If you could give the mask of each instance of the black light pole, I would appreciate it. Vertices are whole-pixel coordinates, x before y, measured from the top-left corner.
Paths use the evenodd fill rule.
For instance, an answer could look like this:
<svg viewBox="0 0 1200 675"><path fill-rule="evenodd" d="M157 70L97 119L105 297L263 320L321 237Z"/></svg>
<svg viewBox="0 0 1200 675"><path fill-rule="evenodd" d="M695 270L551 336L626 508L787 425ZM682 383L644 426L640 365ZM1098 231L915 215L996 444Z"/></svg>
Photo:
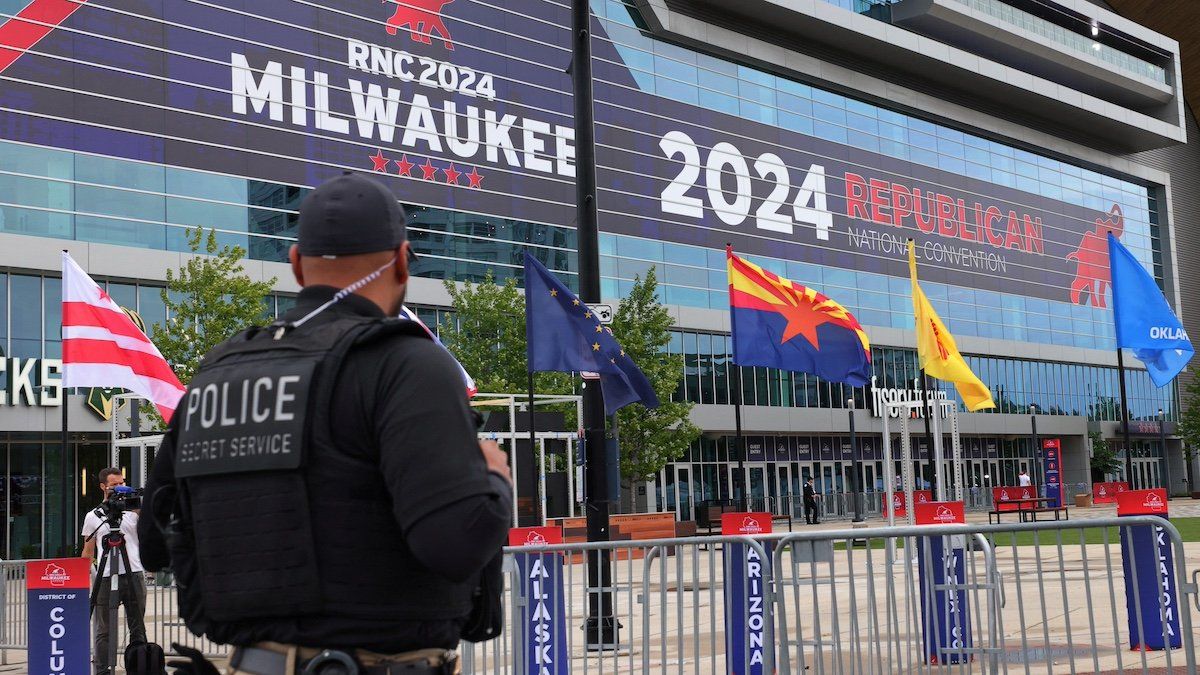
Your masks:
<svg viewBox="0 0 1200 675"><path fill-rule="evenodd" d="M1039 441L1037 429L1037 408L1036 404L1030 404L1031 426L1031 448L1032 462L1035 467L1041 467L1037 474L1043 474L1039 476L1038 489L1043 489L1044 482L1044 469L1041 465L1039 449Z"/></svg>
<svg viewBox="0 0 1200 675"><path fill-rule="evenodd" d="M580 297L585 303L597 303L600 299L594 106L589 2L585 0L572 0L572 58L570 70L572 76L576 143L577 244ZM605 409L599 382L593 381L583 391L583 422L586 450L585 482L587 487L585 506L588 541L608 541L610 537L610 493ZM585 625L585 641L588 648L594 650L615 649L618 641L618 628L613 612L610 553L604 550L589 552L587 565L588 583L588 613Z"/></svg>
<svg viewBox="0 0 1200 675"><path fill-rule="evenodd" d="M1164 480L1168 501L1171 495L1170 469L1169 466L1170 460L1167 450L1165 424L1165 414L1164 410L1160 408L1158 412L1160 424L1160 444L1163 460Z"/></svg>
<svg viewBox="0 0 1200 675"><path fill-rule="evenodd" d="M1121 402L1121 420L1123 428L1123 437L1125 453L1125 473L1124 480L1132 490L1133 469L1132 464L1132 447L1130 435L1129 409L1126 390L1123 350L1117 347L1119 387Z"/></svg>
<svg viewBox="0 0 1200 675"><path fill-rule="evenodd" d="M854 511L853 522L858 523L864 522L862 484L862 464L856 436L855 419L855 402L852 397L847 399L851 451L852 455L853 479L852 491L854 502L853 507Z"/></svg>

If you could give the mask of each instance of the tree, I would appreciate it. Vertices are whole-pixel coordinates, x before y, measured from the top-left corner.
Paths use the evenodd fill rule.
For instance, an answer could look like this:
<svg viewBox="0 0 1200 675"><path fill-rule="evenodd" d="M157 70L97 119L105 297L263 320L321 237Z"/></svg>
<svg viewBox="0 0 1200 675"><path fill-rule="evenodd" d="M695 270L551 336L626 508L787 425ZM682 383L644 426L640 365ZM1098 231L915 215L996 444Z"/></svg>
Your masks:
<svg viewBox="0 0 1200 675"><path fill-rule="evenodd" d="M1193 377L1186 387L1183 410L1178 423L1179 433L1184 442L1184 457L1187 469L1188 490L1196 493L1193 471L1193 463L1197 448L1200 448L1200 377Z"/></svg>
<svg viewBox="0 0 1200 675"><path fill-rule="evenodd" d="M1119 454L1103 436L1100 432L1094 431L1089 433L1092 449L1091 468L1094 482L1099 482L1103 480L1103 475L1115 473L1122 468L1122 461Z"/></svg>
<svg viewBox="0 0 1200 675"><path fill-rule="evenodd" d="M240 263L247 253L241 246L218 246L215 230L206 231L198 227L188 232L189 248L194 255L178 270L168 270L166 288L160 293L169 317L165 325L154 325L151 338L173 368L183 384L187 384L194 374L203 355L215 346L246 327L261 323L264 317L264 299L269 296L276 280L255 281L246 274ZM152 419L161 424L161 420L151 406Z"/></svg>
<svg viewBox="0 0 1200 675"><path fill-rule="evenodd" d="M524 295L512 278L498 285L489 269L483 282L476 284L465 283L461 286L448 279L443 284L451 297L454 314L445 318L439 327L439 337L474 379L479 391L490 393L518 393L528 391ZM573 389L573 377L565 373L538 373L535 385L537 394L570 394Z"/></svg>
<svg viewBox="0 0 1200 675"><path fill-rule="evenodd" d="M644 279L636 277L632 290L621 302L614 316L612 327L616 338L626 352L647 376L660 400L660 406L654 410L635 403L622 409L617 414L621 477L628 483L638 480L648 480L670 462L682 457L690 446L700 437L701 430L690 421L689 414L693 406L691 402L670 400L684 374L683 357L666 353L673 321L666 309L658 302L656 272L651 266Z"/></svg>

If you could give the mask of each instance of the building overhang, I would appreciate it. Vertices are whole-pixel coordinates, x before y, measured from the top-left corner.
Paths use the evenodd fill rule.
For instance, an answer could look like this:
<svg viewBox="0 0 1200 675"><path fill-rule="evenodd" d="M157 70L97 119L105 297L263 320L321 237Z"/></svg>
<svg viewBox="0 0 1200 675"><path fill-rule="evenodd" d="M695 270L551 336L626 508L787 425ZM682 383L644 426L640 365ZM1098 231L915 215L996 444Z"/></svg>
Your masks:
<svg viewBox="0 0 1200 675"><path fill-rule="evenodd" d="M1027 117L1044 119L1094 139L1097 145L1135 152L1187 142L1179 84L1162 88L1149 81L1131 81L1098 62L1064 69L1086 75L1094 86L1090 93L980 55L931 37L818 0L742 0L736 3L716 3L698 0L637 0L637 6L650 31L665 39L800 78L828 83L831 87L854 90L854 74L809 54L804 45L815 44L851 55L865 75L878 66L955 91L960 102L981 109L1018 109ZM1093 13L1102 14L1105 25L1119 25L1123 31L1154 40L1164 51L1174 54L1172 73L1178 72L1178 43L1094 6ZM714 17L727 18L729 24L753 26L756 37L718 25ZM1104 87L1120 89L1124 104L1101 98ZM915 0L944 6L953 0ZM1129 107L1131 100L1147 104L1140 109Z"/></svg>

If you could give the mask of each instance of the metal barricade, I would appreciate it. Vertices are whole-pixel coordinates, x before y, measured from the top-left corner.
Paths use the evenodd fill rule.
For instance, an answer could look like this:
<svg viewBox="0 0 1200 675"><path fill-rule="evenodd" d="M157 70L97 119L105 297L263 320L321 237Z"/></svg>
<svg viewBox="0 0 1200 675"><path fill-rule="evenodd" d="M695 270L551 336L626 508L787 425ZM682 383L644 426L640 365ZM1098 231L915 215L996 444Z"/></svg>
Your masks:
<svg viewBox="0 0 1200 675"><path fill-rule="evenodd" d="M782 536L774 552L780 672L785 673L1019 673L1148 672L1197 673L1190 603L1197 601L1196 584L1186 582L1182 539L1169 522L1149 515L1074 522L927 526L799 533ZM1147 570L1129 562L1135 531L1155 531L1146 553L1164 564L1152 566L1154 602L1143 602L1140 593L1126 597L1124 586L1143 587ZM961 570L938 583L929 571L949 563L954 556L935 557L928 542L936 540L961 560ZM1179 649L1130 651L1133 646L1169 639L1179 640ZM956 636L948 644L930 639L938 630ZM1158 574L1169 559L1175 586ZM1171 627L1170 618L1177 620L1178 636Z"/></svg>
<svg viewBox="0 0 1200 675"><path fill-rule="evenodd" d="M1169 522L1150 515L1075 521L818 530L747 537L720 536L506 548L503 634L493 640L460 648L465 673L526 673L549 654L567 661L571 673L666 672L682 674L748 672L751 650L745 649L739 663L730 663L730 644L757 645L764 672L801 673L1044 673L1197 672L1192 610L1200 604L1196 579L1185 574L1185 550L1178 532ZM146 621L149 639L169 648L171 641L193 646L214 657L227 649L189 634L179 618L173 583L151 583L148 576ZM0 649L24 649L27 619L23 560L0 563L5 582L0 605ZM542 583L529 564L534 558L554 566L562 585ZM611 615L616 621L616 638L598 638L594 617ZM591 576L588 559L607 555L611 577ZM1130 651L1131 646L1176 640L1179 649ZM543 614L561 603L562 622L550 633ZM1148 568L1128 562L1135 551L1155 564ZM1151 591L1126 597L1125 583ZM129 640L123 620L116 636L122 645ZM756 578L763 582L755 595L745 590Z"/></svg>

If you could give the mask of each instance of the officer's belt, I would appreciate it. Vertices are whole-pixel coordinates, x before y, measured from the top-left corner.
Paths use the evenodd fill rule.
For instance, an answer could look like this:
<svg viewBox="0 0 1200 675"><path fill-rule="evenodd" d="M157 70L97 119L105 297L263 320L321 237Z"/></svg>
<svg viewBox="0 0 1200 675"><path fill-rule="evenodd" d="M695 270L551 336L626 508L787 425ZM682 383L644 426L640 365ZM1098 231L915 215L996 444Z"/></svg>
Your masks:
<svg viewBox="0 0 1200 675"><path fill-rule="evenodd" d="M353 661L359 675L455 675L458 671L457 654L453 651L434 649L391 655L385 655L357 650L353 653L294 646L268 642L250 647L235 647L230 658L230 665L235 671L261 675L319 675L325 665L335 666L344 656ZM341 668L334 668L332 672L340 673L347 672Z"/></svg>

